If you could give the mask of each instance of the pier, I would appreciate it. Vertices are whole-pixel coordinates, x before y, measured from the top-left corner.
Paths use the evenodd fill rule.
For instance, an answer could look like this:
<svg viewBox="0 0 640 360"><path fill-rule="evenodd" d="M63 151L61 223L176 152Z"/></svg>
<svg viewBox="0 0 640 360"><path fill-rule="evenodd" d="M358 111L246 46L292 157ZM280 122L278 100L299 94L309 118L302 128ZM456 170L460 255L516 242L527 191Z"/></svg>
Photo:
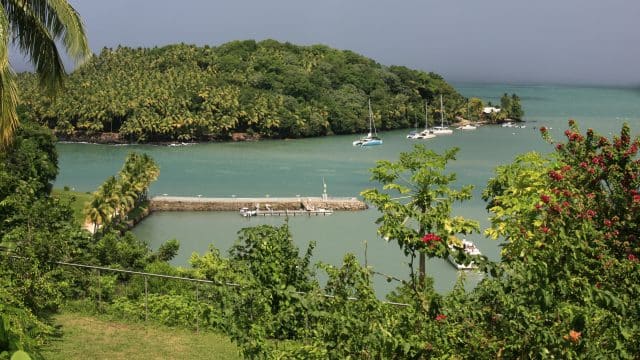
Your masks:
<svg viewBox="0 0 640 360"><path fill-rule="evenodd" d="M303 196L297 197L257 197L243 198L237 197L225 198L192 197L178 196L155 196L150 199L150 211L238 211L243 208L258 210L261 215L268 213L282 215L328 215L328 211L359 211L367 209L367 205L363 202L354 197L309 197Z"/></svg>

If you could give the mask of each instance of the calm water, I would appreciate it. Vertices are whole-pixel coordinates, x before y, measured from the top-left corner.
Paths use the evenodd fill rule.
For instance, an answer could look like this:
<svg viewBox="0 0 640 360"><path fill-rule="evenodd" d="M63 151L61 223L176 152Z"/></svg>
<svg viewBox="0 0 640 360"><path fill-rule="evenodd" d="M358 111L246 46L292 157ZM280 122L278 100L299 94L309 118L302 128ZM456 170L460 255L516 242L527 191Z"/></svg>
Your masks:
<svg viewBox="0 0 640 360"><path fill-rule="evenodd" d="M369 169L380 159L396 160L400 152L410 150L415 143L406 139L404 130L382 133L385 145L372 148L353 148L351 142L356 136L342 136L298 140L203 144L181 147L143 146L116 146L73 144L59 144L60 170L56 187L67 185L81 191L92 191L108 177L119 170L127 153L132 150L148 152L159 164L161 169L159 180L151 187L151 194L256 197L308 195L321 195L323 177L332 196L357 196L364 189L375 185L369 181ZM552 133L560 139L568 118L575 118L583 129L590 127L603 134L619 131L623 122L628 122L635 134L639 131L640 107L640 91L628 89L542 86L473 85L457 84L457 88L466 96L474 96L498 104L502 93L517 93L521 98L526 113L527 129L483 127L471 132L456 131L453 136L441 136L422 143L439 152L454 146L461 148L457 159L449 169L458 174L458 183L476 185L474 199L457 208L456 214L479 220L484 228L488 225L486 212L480 194L496 165L510 162L515 155L529 151L550 151L550 146L542 141L534 127L553 127ZM303 249L314 239L317 243L315 259L338 265L346 252L355 253L364 263L366 250L368 263L378 271L405 279L408 272L406 262L396 243L387 243L376 235L375 220L379 214L374 210L355 213L338 213L328 217L292 218L289 222L296 243ZM156 213L145 220L133 231L155 248L168 239L175 238L180 241L181 251L173 264L186 266L192 252L203 253L211 244L225 252L235 240L238 229L259 224L282 225L284 218L245 219L234 213ZM450 264L435 259L428 264L428 271L436 280L437 290L444 291L450 289L458 273ZM470 237L486 255L493 259L499 259L499 245L477 234ZM375 288L385 294L395 286L378 277Z"/></svg>

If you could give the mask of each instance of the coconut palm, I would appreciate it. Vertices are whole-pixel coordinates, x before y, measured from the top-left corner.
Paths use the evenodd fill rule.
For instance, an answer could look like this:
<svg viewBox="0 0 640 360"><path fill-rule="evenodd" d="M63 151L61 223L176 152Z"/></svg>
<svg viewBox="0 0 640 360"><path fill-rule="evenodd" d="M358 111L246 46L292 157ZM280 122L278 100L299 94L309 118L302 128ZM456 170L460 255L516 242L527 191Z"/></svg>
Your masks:
<svg viewBox="0 0 640 360"><path fill-rule="evenodd" d="M61 88L65 70L56 41L62 44L68 55L77 63L85 61L91 54L82 22L77 12L66 0L0 0L0 59L0 147L5 147L11 142L14 131L19 123L16 111L17 100L17 91L14 73L9 63L9 39L23 53L27 56L34 66L40 80L40 85L45 87L50 95Z"/></svg>

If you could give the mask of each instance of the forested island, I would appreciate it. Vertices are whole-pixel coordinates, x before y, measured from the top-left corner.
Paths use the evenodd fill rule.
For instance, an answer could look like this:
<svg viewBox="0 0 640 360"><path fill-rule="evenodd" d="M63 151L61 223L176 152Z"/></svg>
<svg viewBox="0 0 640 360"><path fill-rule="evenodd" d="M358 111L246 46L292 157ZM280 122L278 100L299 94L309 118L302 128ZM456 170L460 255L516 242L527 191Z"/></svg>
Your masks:
<svg viewBox="0 0 640 360"><path fill-rule="evenodd" d="M368 127L367 99L372 101L376 128L387 130L412 127L416 120L424 118L424 101L431 103L429 118L439 120L439 96L443 96L445 114L448 121L455 122L462 118L481 119L483 103L479 98L466 99L438 74L414 70L401 66L385 66L349 50L337 50L323 45L301 46L270 40L259 41L247 40L230 42L216 47L179 44L156 48L128 48L104 49L68 77L65 91L52 98L41 89L35 74L25 73L19 75L20 109L25 117L52 128L61 139L79 140L88 139L118 142L143 142L237 140L265 138L294 138L340 134L363 133Z"/></svg>

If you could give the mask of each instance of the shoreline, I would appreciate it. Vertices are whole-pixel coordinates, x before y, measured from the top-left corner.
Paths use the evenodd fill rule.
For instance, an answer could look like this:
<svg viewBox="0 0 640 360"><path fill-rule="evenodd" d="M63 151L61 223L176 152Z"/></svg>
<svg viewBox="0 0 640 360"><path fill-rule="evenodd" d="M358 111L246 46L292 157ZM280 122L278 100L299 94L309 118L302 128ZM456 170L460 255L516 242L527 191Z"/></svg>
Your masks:
<svg viewBox="0 0 640 360"><path fill-rule="evenodd" d="M146 145L175 147L190 146L199 144L216 143L253 142L264 140L280 140L285 141L295 139L320 138L325 137L345 135L358 135L356 134L338 134L297 138L264 138L259 135L251 135L244 133L234 133L230 139L216 139L212 138L195 141L160 141L138 142L129 142L119 137L119 133L102 133L94 135L80 135L74 136L60 135L51 130L57 138L57 143L68 144L84 144L101 145L124 146ZM486 126L499 126L508 121L516 123L525 123L525 120L507 120L495 123L491 123L485 120L474 121L461 118L458 118L454 126L463 126L468 124ZM406 130L402 129L384 130L387 131ZM412 128L405 128L410 130ZM453 126L453 124L448 125Z"/></svg>

